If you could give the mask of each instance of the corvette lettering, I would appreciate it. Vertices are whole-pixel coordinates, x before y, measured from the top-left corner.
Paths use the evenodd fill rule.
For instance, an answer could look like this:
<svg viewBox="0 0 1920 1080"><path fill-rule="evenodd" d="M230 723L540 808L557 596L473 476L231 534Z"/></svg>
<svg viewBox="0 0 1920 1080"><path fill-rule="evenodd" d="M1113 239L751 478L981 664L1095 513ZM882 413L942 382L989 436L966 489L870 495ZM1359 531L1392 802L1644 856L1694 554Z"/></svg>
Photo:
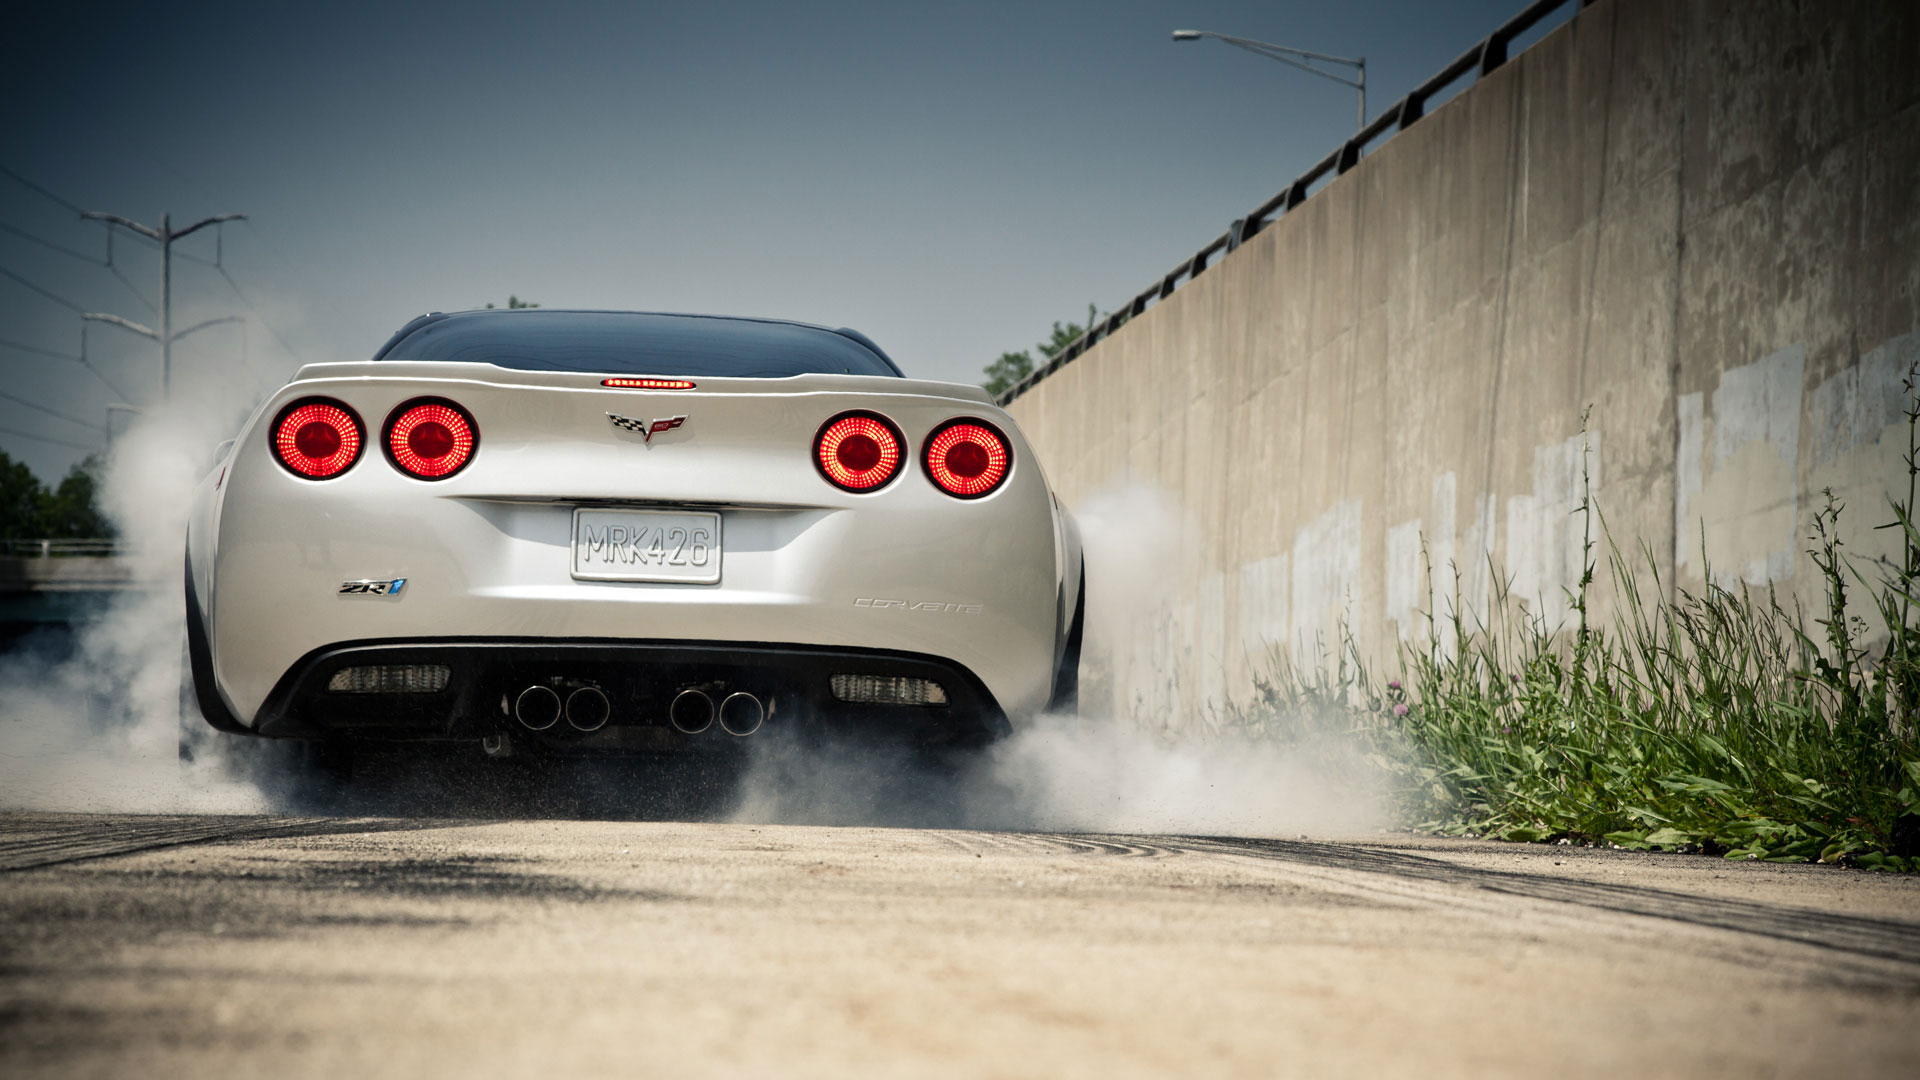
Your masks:
<svg viewBox="0 0 1920 1080"><path fill-rule="evenodd" d="M927 601L915 602L905 600L877 598L856 598L854 604L855 608L941 613L980 614L983 610L983 604L964 604Z"/></svg>
<svg viewBox="0 0 1920 1080"><path fill-rule="evenodd" d="M351 595L394 598L399 597L408 579L404 578L397 578L386 580L359 580L342 582L337 595L347 596Z"/></svg>
<svg viewBox="0 0 1920 1080"><path fill-rule="evenodd" d="M683 426L689 417L684 415L648 420L642 420L611 413L606 413L610 421L616 427L642 435L643 443L649 444L653 435L668 432Z"/></svg>

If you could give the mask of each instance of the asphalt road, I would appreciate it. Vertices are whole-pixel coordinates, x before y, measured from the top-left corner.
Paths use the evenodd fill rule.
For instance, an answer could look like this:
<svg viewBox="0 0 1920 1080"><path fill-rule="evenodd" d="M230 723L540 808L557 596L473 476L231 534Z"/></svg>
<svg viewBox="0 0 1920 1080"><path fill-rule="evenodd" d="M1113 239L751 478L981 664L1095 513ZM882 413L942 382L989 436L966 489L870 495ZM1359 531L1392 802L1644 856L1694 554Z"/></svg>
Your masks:
<svg viewBox="0 0 1920 1080"><path fill-rule="evenodd" d="M1516 1075L1635 1076L1914 1075L1920 1061L1920 880L1822 868L1378 835L1339 842L575 820L375 819L14 814L0 817L0 1075L208 1075L1033 1076Z"/></svg>

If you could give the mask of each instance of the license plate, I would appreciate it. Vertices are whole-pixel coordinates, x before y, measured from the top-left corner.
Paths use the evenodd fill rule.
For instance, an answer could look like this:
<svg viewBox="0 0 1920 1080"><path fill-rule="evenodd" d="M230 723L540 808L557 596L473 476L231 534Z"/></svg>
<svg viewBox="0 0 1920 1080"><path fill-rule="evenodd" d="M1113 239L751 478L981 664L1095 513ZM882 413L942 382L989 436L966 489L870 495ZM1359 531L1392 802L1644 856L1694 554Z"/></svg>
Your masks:
<svg viewBox="0 0 1920 1080"><path fill-rule="evenodd" d="M712 584L720 581L721 549L720 514L703 512L579 509L574 510L572 538L572 576L578 579Z"/></svg>

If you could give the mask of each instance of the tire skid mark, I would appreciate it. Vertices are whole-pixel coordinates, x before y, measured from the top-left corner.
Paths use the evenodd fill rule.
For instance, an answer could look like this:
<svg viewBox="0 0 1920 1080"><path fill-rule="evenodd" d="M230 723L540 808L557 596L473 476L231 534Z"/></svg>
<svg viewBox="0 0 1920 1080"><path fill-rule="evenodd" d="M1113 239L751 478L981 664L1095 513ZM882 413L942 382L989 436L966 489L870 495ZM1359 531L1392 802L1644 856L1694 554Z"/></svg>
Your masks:
<svg viewBox="0 0 1920 1080"><path fill-rule="evenodd" d="M1140 837L1121 837L1084 834L1033 834L1035 839L1041 840L1052 846L1064 848L1075 854L1084 854L1129 857L1161 858L1178 856L1185 853L1181 846L1151 841Z"/></svg>
<svg viewBox="0 0 1920 1080"><path fill-rule="evenodd" d="M977 843L977 834L950 830L929 830L929 836L969 855L981 856L984 847L990 846Z"/></svg>
<svg viewBox="0 0 1920 1080"><path fill-rule="evenodd" d="M988 853L1016 856L1059 854L1059 846L1034 834L990 831L943 831L941 835L949 841L976 855Z"/></svg>
<svg viewBox="0 0 1920 1080"><path fill-rule="evenodd" d="M27 870L195 844L434 828L457 823L379 818L344 818L244 816L24 816L0 815L0 872ZM469 820L456 824L480 824Z"/></svg>
<svg viewBox="0 0 1920 1080"><path fill-rule="evenodd" d="M1262 858L1331 869L1359 871L1538 900L1544 900L1752 935L1920 968L1920 923L1791 907L1738 899L1702 896L1651 887L1574 879L1527 872L1474 868L1431 857L1377 848L1313 842L1216 837L1177 837L1168 840L1195 853ZM1140 838L1109 838L1124 843Z"/></svg>

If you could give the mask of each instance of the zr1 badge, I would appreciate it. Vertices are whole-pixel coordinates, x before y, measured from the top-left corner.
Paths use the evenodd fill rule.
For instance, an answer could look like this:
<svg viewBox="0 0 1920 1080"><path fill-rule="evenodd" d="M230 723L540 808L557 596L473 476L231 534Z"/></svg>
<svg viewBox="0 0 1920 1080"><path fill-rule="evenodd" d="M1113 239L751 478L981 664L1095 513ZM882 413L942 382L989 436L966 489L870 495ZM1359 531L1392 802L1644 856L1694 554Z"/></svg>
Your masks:
<svg viewBox="0 0 1920 1080"><path fill-rule="evenodd" d="M346 596L366 596L398 598L408 579L404 578L397 578L388 580L360 580L342 582L337 595Z"/></svg>

